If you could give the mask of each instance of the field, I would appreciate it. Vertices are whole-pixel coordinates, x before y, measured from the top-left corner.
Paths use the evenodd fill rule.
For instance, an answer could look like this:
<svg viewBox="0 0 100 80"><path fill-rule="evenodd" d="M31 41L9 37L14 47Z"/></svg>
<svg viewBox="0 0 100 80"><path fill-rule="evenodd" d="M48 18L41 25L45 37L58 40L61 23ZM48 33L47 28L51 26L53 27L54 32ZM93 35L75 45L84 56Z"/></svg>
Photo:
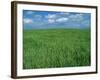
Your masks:
<svg viewBox="0 0 100 80"><path fill-rule="evenodd" d="M43 30L24 30L23 35L23 69L44 68L52 68L63 67L67 67L84 66L89 66L91 64L90 57L91 59L90 50L90 30L88 29L47 29Z"/></svg>

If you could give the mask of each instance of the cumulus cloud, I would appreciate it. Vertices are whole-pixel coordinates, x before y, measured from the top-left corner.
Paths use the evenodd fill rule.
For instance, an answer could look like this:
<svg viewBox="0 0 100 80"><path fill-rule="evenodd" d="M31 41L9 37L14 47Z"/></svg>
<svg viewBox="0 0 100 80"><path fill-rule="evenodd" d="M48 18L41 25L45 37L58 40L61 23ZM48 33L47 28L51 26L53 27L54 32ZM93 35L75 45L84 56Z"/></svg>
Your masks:
<svg viewBox="0 0 100 80"><path fill-rule="evenodd" d="M83 14L73 14L69 16L69 19L73 21L82 21L84 19Z"/></svg>
<svg viewBox="0 0 100 80"><path fill-rule="evenodd" d="M26 18L22 21L24 21L24 23L29 24L29 23L33 23L33 20L28 18Z"/></svg>
<svg viewBox="0 0 100 80"><path fill-rule="evenodd" d="M87 26L90 26L90 14L84 13L69 12L47 12L41 11L43 12L39 11L38 12L36 11L25 11L24 17L25 16L23 19L23 23L25 24L26 22L26 26L30 26L36 28L45 28L43 27L47 28L56 27L61 27L59 26L66 28L68 28L70 26L72 28L79 28Z"/></svg>
<svg viewBox="0 0 100 80"><path fill-rule="evenodd" d="M45 16L45 17L49 19L52 18L56 18L56 14L49 14Z"/></svg>
<svg viewBox="0 0 100 80"><path fill-rule="evenodd" d="M62 17L63 18L59 18L55 21L59 22L63 22L68 21L68 18Z"/></svg>
<svg viewBox="0 0 100 80"><path fill-rule="evenodd" d="M68 19L66 15L69 15L69 13L65 12L60 12L62 13L50 14L46 15L45 18L47 19L48 23L55 23L68 21Z"/></svg>
<svg viewBox="0 0 100 80"><path fill-rule="evenodd" d="M70 13L68 12L60 12L61 15L70 15Z"/></svg>
<svg viewBox="0 0 100 80"><path fill-rule="evenodd" d="M26 15L27 13L29 15L35 13L32 11L27 11Z"/></svg>
<svg viewBox="0 0 100 80"><path fill-rule="evenodd" d="M54 23L56 21L53 19L48 19L48 23Z"/></svg>

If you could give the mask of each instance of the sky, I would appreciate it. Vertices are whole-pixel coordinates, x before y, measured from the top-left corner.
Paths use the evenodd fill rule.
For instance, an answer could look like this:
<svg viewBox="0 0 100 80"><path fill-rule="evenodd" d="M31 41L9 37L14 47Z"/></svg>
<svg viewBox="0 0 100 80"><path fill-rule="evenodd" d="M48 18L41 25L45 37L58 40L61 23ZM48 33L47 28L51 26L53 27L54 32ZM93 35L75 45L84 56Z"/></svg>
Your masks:
<svg viewBox="0 0 100 80"><path fill-rule="evenodd" d="M63 29L68 28L66 29L70 28L79 29L90 28L91 24L91 15L90 13L86 13L70 12L61 12L45 11L41 11L27 10L23 10L23 28L26 29L51 29L55 28L53 29L65 28Z"/></svg>

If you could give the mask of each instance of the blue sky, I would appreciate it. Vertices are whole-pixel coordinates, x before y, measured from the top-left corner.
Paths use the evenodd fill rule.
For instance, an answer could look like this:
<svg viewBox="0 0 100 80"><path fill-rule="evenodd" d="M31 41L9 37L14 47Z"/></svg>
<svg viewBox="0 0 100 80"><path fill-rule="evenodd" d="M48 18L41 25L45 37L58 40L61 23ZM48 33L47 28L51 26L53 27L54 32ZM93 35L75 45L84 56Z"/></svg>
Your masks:
<svg viewBox="0 0 100 80"><path fill-rule="evenodd" d="M89 28L91 25L91 14L89 13L83 13L69 12L60 12L46 11L41 11L27 10L23 10L23 25L24 29L46 29L61 28L71 28L80 29Z"/></svg>

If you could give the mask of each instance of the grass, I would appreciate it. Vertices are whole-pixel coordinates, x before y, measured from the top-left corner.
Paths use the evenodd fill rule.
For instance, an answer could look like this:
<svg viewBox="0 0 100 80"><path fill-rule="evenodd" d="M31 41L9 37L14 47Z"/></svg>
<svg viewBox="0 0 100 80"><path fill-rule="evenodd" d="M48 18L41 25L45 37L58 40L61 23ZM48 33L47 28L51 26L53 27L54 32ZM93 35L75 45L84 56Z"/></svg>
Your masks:
<svg viewBox="0 0 100 80"><path fill-rule="evenodd" d="M52 68L63 67L67 67L84 66L89 66L91 64L90 57L90 30L82 29L49 29L47 30L24 30L23 35L23 65L23 69L44 68Z"/></svg>

